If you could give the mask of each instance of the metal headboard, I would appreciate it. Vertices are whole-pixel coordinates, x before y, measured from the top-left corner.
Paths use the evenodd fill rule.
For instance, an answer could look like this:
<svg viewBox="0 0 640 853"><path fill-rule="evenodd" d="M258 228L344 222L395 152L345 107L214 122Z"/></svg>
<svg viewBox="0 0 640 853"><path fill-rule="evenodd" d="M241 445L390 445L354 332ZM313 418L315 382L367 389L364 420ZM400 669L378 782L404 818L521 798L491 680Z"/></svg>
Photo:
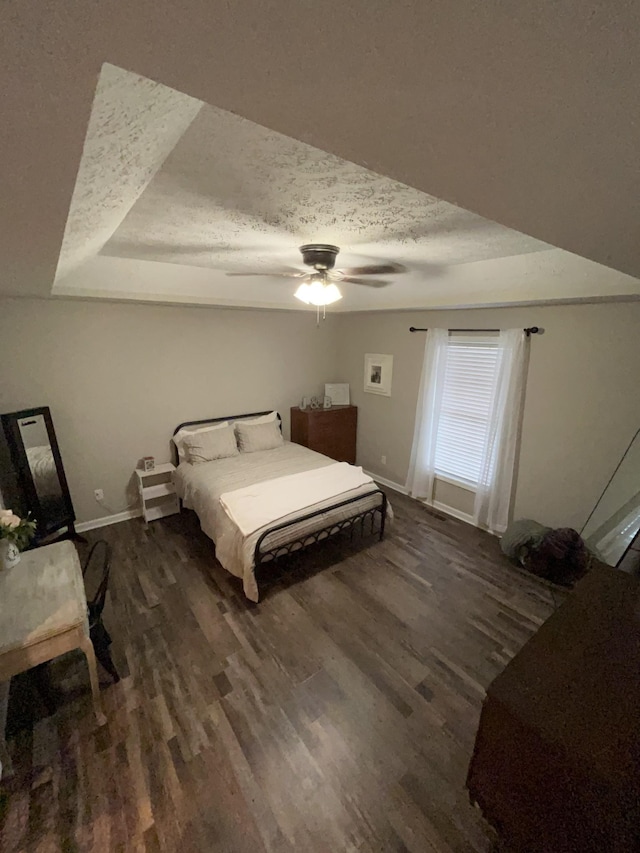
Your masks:
<svg viewBox="0 0 640 853"><path fill-rule="evenodd" d="M225 421L236 421L266 415L274 411L273 409L264 411L234 415L180 423L173 431L173 435L176 435L181 429L194 426L198 427ZM179 463L178 453L174 442L171 441L173 462L177 466ZM278 411L275 416L281 431L282 429L282 419Z"/></svg>

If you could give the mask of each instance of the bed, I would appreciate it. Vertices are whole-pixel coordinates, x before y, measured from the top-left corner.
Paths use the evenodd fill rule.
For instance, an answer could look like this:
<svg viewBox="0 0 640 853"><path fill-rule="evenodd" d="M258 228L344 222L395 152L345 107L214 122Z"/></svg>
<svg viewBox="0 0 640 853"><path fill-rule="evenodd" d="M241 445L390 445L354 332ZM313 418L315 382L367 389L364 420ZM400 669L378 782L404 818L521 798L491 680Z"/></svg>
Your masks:
<svg viewBox="0 0 640 853"><path fill-rule="evenodd" d="M245 595L257 603L259 596L256 569L344 530L377 533L382 540L386 522L393 517L386 496L362 470L330 458L288 441L284 441L280 446L193 465L179 457L174 445L176 491L185 507L196 512L202 529L215 543L217 559L228 572L242 579ZM238 500L247 492L260 506L277 515L280 510L272 508L284 496L279 508L285 513L253 528L247 528L238 515L234 516L232 500ZM271 414L266 411L245 415L182 423L174 431L174 437L186 429L194 430L224 422L240 423ZM309 484L308 495L322 495L323 499L288 512L286 497L294 482L300 492L300 485ZM356 485L328 496L318 484L330 479L337 484ZM282 420L276 412L278 428Z"/></svg>

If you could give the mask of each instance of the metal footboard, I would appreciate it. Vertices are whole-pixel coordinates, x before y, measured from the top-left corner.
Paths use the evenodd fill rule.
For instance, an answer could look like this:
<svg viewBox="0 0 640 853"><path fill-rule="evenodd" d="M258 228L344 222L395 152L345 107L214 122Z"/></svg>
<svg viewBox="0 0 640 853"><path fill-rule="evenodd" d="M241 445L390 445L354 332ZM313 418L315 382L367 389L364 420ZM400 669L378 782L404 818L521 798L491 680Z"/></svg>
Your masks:
<svg viewBox="0 0 640 853"><path fill-rule="evenodd" d="M268 563L322 541L345 530L350 530L352 536L359 523L361 535L364 535L367 522L370 526L370 534L374 532L377 518L379 517L378 531L380 541L384 536L388 502L386 494L378 488L366 493L337 503L271 527L262 533L257 541L254 552L254 564L256 569ZM267 547L263 549L263 543L277 531L281 531L346 506L360 502L375 495L379 495L379 502L345 518L333 522L322 528L304 534L288 542L282 543L271 548Z"/></svg>

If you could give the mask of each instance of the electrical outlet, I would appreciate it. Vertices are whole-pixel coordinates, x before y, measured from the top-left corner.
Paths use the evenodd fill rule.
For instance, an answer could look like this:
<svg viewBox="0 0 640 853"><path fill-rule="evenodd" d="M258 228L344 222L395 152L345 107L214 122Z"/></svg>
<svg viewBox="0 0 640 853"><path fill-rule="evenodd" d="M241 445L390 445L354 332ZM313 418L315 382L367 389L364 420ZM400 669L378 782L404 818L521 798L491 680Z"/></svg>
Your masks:
<svg viewBox="0 0 640 853"><path fill-rule="evenodd" d="M386 455L382 455L381 457L381 461L382 465L386 465L387 463L387 459Z"/></svg>
<svg viewBox="0 0 640 853"><path fill-rule="evenodd" d="M99 502L103 500L104 498L104 493L102 489L95 489L94 494L95 500Z"/></svg>

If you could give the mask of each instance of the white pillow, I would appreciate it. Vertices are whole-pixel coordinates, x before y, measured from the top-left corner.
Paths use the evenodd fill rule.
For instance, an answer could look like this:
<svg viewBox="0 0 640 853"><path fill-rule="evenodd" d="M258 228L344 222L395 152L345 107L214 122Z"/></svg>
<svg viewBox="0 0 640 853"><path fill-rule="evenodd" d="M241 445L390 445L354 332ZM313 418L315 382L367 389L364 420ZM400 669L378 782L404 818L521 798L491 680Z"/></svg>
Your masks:
<svg viewBox="0 0 640 853"><path fill-rule="evenodd" d="M182 443L186 453L187 462L194 465L234 456L239 454L234 429L230 426L221 429L201 431L185 437Z"/></svg>
<svg viewBox="0 0 640 853"><path fill-rule="evenodd" d="M252 424L256 424L269 423L277 420L277 412L273 411L265 415L254 418L237 420L235 423Z"/></svg>
<svg viewBox="0 0 640 853"><path fill-rule="evenodd" d="M236 422L235 428L238 446L241 452L246 453L272 449L281 446L284 442L281 432L277 423L273 420L269 422L257 423Z"/></svg>
<svg viewBox="0 0 640 853"><path fill-rule="evenodd" d="M177 449L178 453L179 461L184 461L186 457L186 452L183 446L183 442L186 436L207 432L213 430L222 429L229 426L229 421L220 422L220 423L210 425L196 429L192 429L184 428L180 430L174 435L172 439Z"/></svg>

